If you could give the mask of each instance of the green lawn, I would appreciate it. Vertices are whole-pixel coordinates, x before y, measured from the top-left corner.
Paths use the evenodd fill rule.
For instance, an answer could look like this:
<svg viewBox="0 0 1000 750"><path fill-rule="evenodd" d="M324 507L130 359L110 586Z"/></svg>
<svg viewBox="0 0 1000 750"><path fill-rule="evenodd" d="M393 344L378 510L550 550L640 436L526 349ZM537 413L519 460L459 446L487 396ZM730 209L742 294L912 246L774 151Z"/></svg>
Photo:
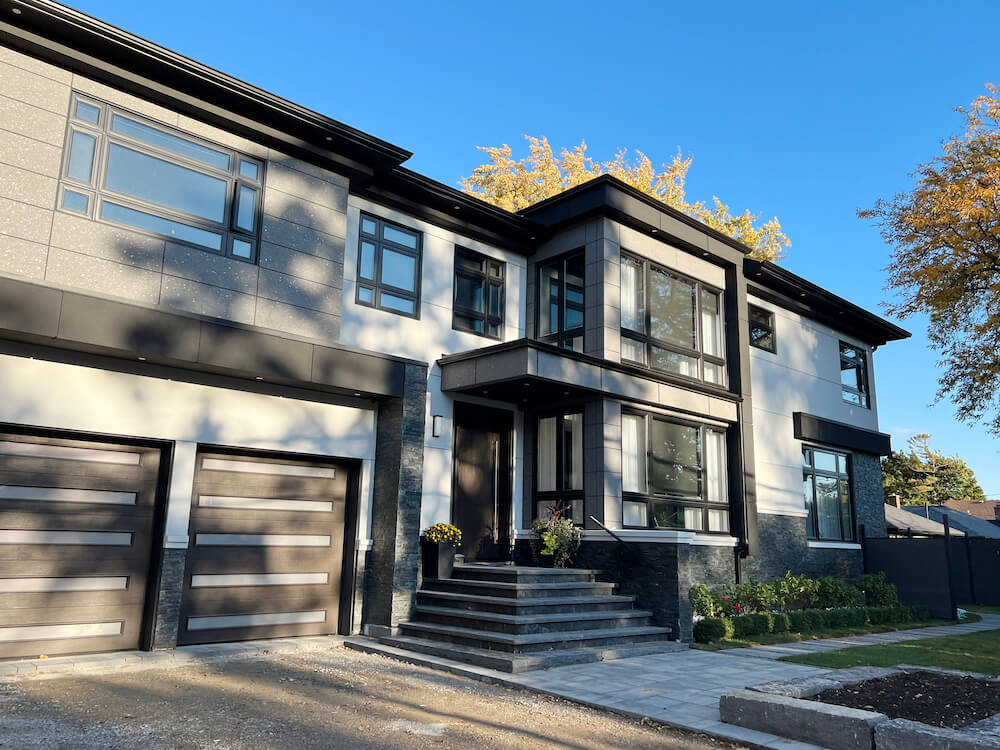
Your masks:
<svg viewBox="0 0 1000 750"><path fill-rule="evenodd" d="M970 604L968 605L959 605L960 608L970 611L991 614L1000 614L1000 606L981 605L975 604Z"/></svg>
<svg viewBox="0 0 1000 750"><path fill-rule="evenodd" d="M892 626L868 626L861 628L814 631L806 633L789 632L773 634L763 634L742 639L724 640L708 644L691 643L691 647L702 650L715 651L761 645L771 645L792 642L888 632L952 624L956 624L955 620L946 620L936 619L927 621L909 623ZM963 622L975 622L981 619L976 615L970 614L969 618Z"/></svg>
<svg viewBox="0 0 1000 750"><path fill-rule="evenodd" d="M923 639L887 645L854 647L836 651L783 658L784 661L836 669L863 666L891 667L900 664L908 664L978 672L993 675L1000 675L1000 629L961 635Z"/></svg>

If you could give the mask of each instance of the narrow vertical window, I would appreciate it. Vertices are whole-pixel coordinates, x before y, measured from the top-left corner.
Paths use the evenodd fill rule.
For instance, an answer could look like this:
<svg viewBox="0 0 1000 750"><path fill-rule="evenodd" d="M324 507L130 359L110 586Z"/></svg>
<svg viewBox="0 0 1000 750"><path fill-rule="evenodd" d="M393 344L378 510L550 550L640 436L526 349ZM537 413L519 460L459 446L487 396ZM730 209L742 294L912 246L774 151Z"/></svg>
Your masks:
<svg viewBox="0 0 1000 750"><path fill-rule="evenodd" d="M869 408L869 391L866 354L865 350L840 341L840 370L843 400L865 408Z"/></svg>
<svg viewBox="0 0 1000 750"><path fill-rule="evenodd" d="M571 516L575 524L582 524L584 519L583 490L583 412L567 412L549 416L538 417L536 425L535 508L536 518L547 518L553 509L560 509L565 516Z"/></svg>
<svg viewBox="0 0 1000 750"><path fill-rule="evenodd" d="M539 340L550 341L563 348L583 353L584 337L585 290L585 271L584 254L578 253L567 257L540 265L538 271L538 301L537 328Z"/></svg>
<svg viewBox="0 0 1000 750"><path fill-rule="evenodd" d="M504 320L504 281L506 264L464 248L456 248L454 271L453 328L496 339L502 339Z"/></svg>
<svg viewBox="0 0 1000 750"><path fill-rule="evenodd" d="M749 309L749 329L750 345L768 352L776 353L775 317L773 312L750 304Z"/></svg>
<svg viewBox="0 0 1000 750"><path fill-rule="evenodd" d="M808 512L807 529L810 537L821 540L842 541L854 541L854 530L850 483L849 456L845 454L816 448L803 447L803 478L804 500Z"/></svg>

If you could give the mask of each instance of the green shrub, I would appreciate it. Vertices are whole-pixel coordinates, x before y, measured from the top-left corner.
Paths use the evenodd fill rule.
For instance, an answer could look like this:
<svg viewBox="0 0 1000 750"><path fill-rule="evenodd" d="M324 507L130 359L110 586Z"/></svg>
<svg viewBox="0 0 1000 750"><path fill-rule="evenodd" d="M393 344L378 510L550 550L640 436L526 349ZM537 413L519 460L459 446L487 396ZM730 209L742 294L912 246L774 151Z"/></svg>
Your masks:
<svg viewBox="0 0 1000 750"><path fill-rule="evenodd" d="M776 612L771 615L772 619L771 632L776 633L785 633L792 629L789 614L780 612Z"/></svg>
<svg viewBox="0 0 1000 750"><path fill-rule="evenodd" d="M911 605L910 608L912 615L914 621L925 621L931 619L931 611L929 606L923 605Z"/></svg>
<svg viewBox="0 0 1000 750"><path fill-rule="evenodd" d="M899 613L896 607L881 606L867 607L868 620L871 624L878 626L894 624L897 620Z"/></svg>
<svg viewBox="0 0 1000 750"><path fill-rule="evenodd" d="M731 637L732 635L732 621L724 620L720 618L707 617L697 622L694 627L694 640L699 643L709 643Z"/></svg>
<svg viewBox="0 0 1000 750"><path fill-rule="evenodd" d="M857 607L846 610L850 617L849 625L852 627L864 627L867 623L867 613L865 607Z"/></svg>
<svg viewBox="0 0 1000 750"><path fill-rule="evenodd" d="M809 609L804 612L806 620L806 629L810 631L816 631L826 629L827 625L827 619L825 610Z"/></svg>
<svg viewBox="0 0 1000 750"><path fill-rule="evenodd" d="M790 625L789 629L793 632L803 632L809 630L808 620L804 610L789 611L787 615Z"/></svg>
<svg viewBox="0 0 1000 750"><path fill-rule="evenodd" d="M771 613L767 612L751 614L746 617L752 618L753 624L754 634L764 634L772 632L773 624L773 617Z"/></svg>
<svg viewBox="0 0 1000 750"><path fill-rule="evenodd" d="M866 606L871 607L895 607L900 605L897 587L893 584L886 581L884 572L876 574L867 574L859 577L855 583L856 587L864 593Z"/></svg>
<svg viewBox="0 0 1000 750"><path fill-rule="evenodd" d="M695 614L702 617L709 618L716 616L715 598L706 584L694 584L689 591L689 598Z"/></svg>
<svg viewBox="0 0 1000 750"><path fill-rule="evenodd" d="M861 607L865 605L865 596L860 590L847 581L837 578L826 576L816 580L816 595L815 606L822 609L852 607Z"/></svg>
<svg viewBox="0 0 1000 750"><path fill-rule="evenodd" d="M788 570L784 577L777 579L772 586L775 596L775 605L787 610L798 610L805 609L813 605L817 594L817 582L805 576L793 576Z"/></svg>
<svg viewBox="0 0 1000 750"><path fill-rule="evenodd" d="M759 635L769 632L770 626L770 616L762 613L755 614L743 615L732 618L735 637L747 637Z"/></svg>
<svg viewBox="0 0 1000 750"><path fill-rule="evenodd" d="M832 629L842 629L850 627L850 617L849 613L851 610L843 608L826 609L826 619L828 627Z"/></svg>

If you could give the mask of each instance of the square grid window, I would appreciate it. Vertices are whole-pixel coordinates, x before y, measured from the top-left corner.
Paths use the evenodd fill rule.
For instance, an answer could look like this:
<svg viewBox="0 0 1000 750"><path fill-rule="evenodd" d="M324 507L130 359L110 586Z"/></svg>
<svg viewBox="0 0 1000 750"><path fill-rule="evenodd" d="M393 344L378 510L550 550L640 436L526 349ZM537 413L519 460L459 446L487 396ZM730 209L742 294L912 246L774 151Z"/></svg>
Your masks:
<svg viewBox="0 0 1000 750"><path fill-rule="evenodd" d="M419 318L419 304L421 261L421 233L366 214L361 214L357 271L358 278L356 300L359 304L410 317Z"/></svg>
<svg viewBox="0 0 1000 750"><path fill-rule="evenodd" d="M724 430L697 423L671 420L648 414L625 412L622 416L622 453L623 525L628 527L681 529L702 532L729 533L729 508L726 436Z"/></svg>
<svg viewBox="0 0 1000 750"><path fill-rule="evenodd" d="M251 262L256 262L262 201L263 162L224 147L218 146L100 102L74 94L71 104L59 193L58 209L120 225L219 254Z"/></svg>
<svg viewBox="0 0 1000 750"><path fill-rule="evenodd" d="M842 397L844 401L865 408L869 408L869 392L867 360L865 351L860 348L840 341L840 371L842 390Z"/></svg>
<svg viewBox="0 0 1000 750"><path fill-rule="evenodd" d="M499 340L503 338L505 306L504 297L504 288L506 264L464 248L456 248L454 274L453 328Z"/></svg>
<svg viewBox="0 0 1000 750"><path fill-rule="evenodd" d="M538 340L551 342L563 348L582 353L584 349L585 259L581 251L540 265L538 271L538 306L536 331Z"/></svg>
<svg viewBox="0 0 1000 750"><path fill-rule="evenodd" d="M640 258L623 254L621 261L621 356L624 360L694 379L721 386L726 382L721 292Z"/></svg>
<svg viewBox="0 0 1000 750"><path fill-rule="evenodd" d="M555 509L561 510L564 516L571 516L575 524L582 525L584 520L583 475L583 412L566 412L538 417L536 425L535 518L547 519Z"/></svg>
<svg viewBox="0 0 1000 750"><path fill-rule="evenodd" d="M776 354L775 316L772 311L749 304L749 337L750 345L759 349Z"/></svg>
<svg viewBox="0 0 1000 750"><path fill-rule="evenodd" d="M803 483L805 503L808 512L807 529L809 537L819 540L842 541L853 541L855 537L854 530L851 497L849 458L847 454L805 446L803 450Z"/></svg>

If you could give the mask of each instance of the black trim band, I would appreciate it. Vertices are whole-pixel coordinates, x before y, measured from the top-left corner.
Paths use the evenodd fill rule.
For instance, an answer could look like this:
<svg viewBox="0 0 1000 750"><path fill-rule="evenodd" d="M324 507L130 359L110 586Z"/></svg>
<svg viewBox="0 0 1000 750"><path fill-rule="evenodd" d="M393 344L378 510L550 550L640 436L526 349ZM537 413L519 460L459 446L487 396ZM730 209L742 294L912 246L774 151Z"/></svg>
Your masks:
<svg viewBox="0 0 1000 750"><path fill-rule="evenodd" d="M844 448L862 453L884 456L892 452L890 435L856 427L843 423L800 412L793 412L794 438Z"/></svg>

